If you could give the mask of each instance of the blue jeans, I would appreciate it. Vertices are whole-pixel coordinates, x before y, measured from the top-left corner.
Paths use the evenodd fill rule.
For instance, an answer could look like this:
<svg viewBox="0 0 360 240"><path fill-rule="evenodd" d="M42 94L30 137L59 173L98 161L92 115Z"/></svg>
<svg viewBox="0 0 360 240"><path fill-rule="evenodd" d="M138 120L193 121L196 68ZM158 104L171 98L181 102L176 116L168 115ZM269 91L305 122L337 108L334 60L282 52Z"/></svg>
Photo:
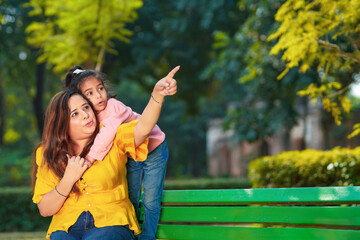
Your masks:
<svg viewBox="0 0 360 240"><path fill-rule="evenodd" d="M86 213L84 210L81 214L74 225L73 225L68 229L68 233L65 231L56 231L51 234L50 239L53 240L99 240L97 239L106 240L133 240L135 237L131 230L129 229L128 225L124 226L112 226L97 228L94 224L94 219L91 213L87 211Z"/></svg>
<svg viewBox="0 0 360 240"><path fill-rule="evenodd" d="M156 240L155 236L160 215L161 207L161 197L164 185L166 166L169 155L168 148L165 140L158 147L148 154L148 156L146 160L142 162L137 162L132 159L128 159L127 168L127 176L129 197L135 209L138 217L139 215L138 210L141 193L141 185L143 185L143 205L145 210L142 231L139 237L142 240Z"/></svg>

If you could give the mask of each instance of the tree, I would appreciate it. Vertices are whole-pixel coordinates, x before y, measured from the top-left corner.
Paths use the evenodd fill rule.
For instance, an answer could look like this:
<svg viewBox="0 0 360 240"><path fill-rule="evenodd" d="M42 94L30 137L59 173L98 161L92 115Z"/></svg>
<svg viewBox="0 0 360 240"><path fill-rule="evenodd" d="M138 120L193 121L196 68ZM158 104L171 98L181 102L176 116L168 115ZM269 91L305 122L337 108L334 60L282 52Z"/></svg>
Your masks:
<svg viewBox="0 0 360 240"><path fill-rule="evenodd" d="M137 17L136 10L142 6L142 0L131 0L87 1L75 0L77 1L63 0L56 1L48 0L31 0L28 5L34 9L29 13L33 16L44 16L46 21L41 21L35 22L28 26L26 30L28 34L28 42L32 45L41 49L41 54L37 61L42 62L47 62L54 65L54 71L59 72L63 71L79 63L84 63L89 68L94 68L99 72L103 64L105 54L108 53L116 54L117 52L113 47L113 40L116 39L126 42L130 41L128 37L131 36L131 31L125 28L126 23L134 21Z"/></svg>
<svg viewBox="0 0 360 240"><path fill-rule="evenodd" d="M232 32L236 31L236 27L233 23L242 17L236 7L237 0L202 0L196 1L180 0L176 1L144 0L144 5L138 12L139 16L138 20L128 26L134 33L128 46L116 40L116 49L121 52L121 56L107 55L104 67L105 72L112 76L111 81L115 83L137 82L145 95L144 101L148 100L148 94L152 89L155 82L170 70L172 66L181 65L181 70L175 75L179 85L178 93L167 101L162 112L162 116L159 121L159 126L165 131L170 151L169 174L190 174L196 176L203 175L206 169L206 130L208 119L224 109L207 103L207 98L215 97L214 91L220 87L214 78L204 78L204 70L211 61L214 53L211 47L214 41L213 32L220 28ZM144 107L135 108L135 104L140 96L131 94L128 90L128 93L118 92L119 98L137 111L141 111Z"/></svg>
<svg viewBox="0 0 360 240"><path fill-rule="evenodd" d="M213 91L213 79L202 78L202 73L211 59L213 53L211 47L213 40L212 35L215 28L228 28L230 32L236 29L231 20L239 18L238 11L235 7L237 0L213 0L189 1L185 0L173 1L146 0L143 7L138 10L138 20L127 25L127 29L135 34L129 38L132 44L126 44L119 38L113 38L111 48L121 54L117 55L107 52L103 66L103 72L107 73L113 83L128 81L140 83L147 93L151 90L156 80L163 76L172 66L181 65L182 69L175 78L181 79L181 89L175 97L187 103L186 108L182 105L178 108L174 107L174 111L178 111L176 117L184 115L182 110L187 108L187 112L196 115L201 115L202 111L200 102L204 101L205 96L210 96ZM55 64L49 60L52 55L54 59L61 57L62 52L67 51L64 47L60 50L54 50L59 46L46 47L47 41L57 43L61 47L67 43L63 38L52 36L52 31L57 33L65 35L65 22L60 21L60 15L64 16L69 4L79 4L70 2L58 11L48 10L57 8L57 3L42 1L36 1L40 7L35 7L36 16L45 16L46 22L37 21L36 27L39 31L33 32L28 28L30 36L44 41L34 45L42 50L43 56L49 56L40 60ZM195 175L200 175L205 158L205 131L206 125L204 120L198 121L190 119L184 128L188 132L197 133L188 138L181 138L181 145L177 138L180 134L179 124L170 119L175 117L173 113L169 118L170 126L175 126L166 133L174 136L174 144L179 145L176 156L179 163L191 164L190 168L184 166ZM78 31L84 31L96 24L86 24L79 16L74 20L77 15L92 15L87 13L81 13L82 6L78 6L66 21L79 27L69 26L77 32L71 32L71 43L76 41L77 35L89 35L88 31L81 33ZM97 61L97 57L88 61L82 60L77 52L90 55L92 51L97 53L92 56L98 56L97 52L85 47L79 52L77 47L71 47L70 57L75 59L76 63L85 62L88 68L93 68L93 63ZM196 145L191 142L196 134L198 140ZM197 152L189 158L187 151ZM101 1L111 8L112 2ZM78 17L83 25L79 26L76 21ZM69 67L62 67L55 70L61 71ZM184 151L182 146L187 146L188 150ZM130 106L134 106L134 101L130 101ZM122 101L124 96L119 95ZM85 44L91 40L86 39ZM82 48L81 41L78 45ZM102 27L108 29L112 28Z"/></svg>
<svg viewBox="0 0 360 240"><path fill-rule="evenodd" d="M0 24L0 58L0 108L1 114L0 126L1 124L0 136L4 144L10 145L15 143L20 144L25 148L27 144L36 142L33 139L39 136L36 130L36 122L33 116L33 110L41 114L42 104L31 105L34 101L37 91L35 87L36 77L35 71L36 65L35 61L36 55L34 51L30 49L25 40L25 29L31 20L28 17L28 9L21 7L26 0L19 1L3 0L0 6L0 14L4 17ZM36 119L38 122L38 129L40 133L42 129L41 122L43 119L43 115L39 114Z"/></svg>
<svg viewBox="0 0 360 240"><path fill-rule="evenodd" d="M295 94L307 84L317 81L317 76L310 72L305 75L292 71L280 82L276 78L284 67L279 57L268 55L273 43L265 41L276 25L274 15L282 3L276 0L268 1L260 1L242 0L238 2L238 6L244 19L235 23L239 27L234 34L220 29L214 34L215 42L213 46L217 53L212 63L207 70L208 75L218 80L222 86L231 86L231 88L219 90L218 95L234 103L228 110L224 119L226 128L234 129L236 133L236 140L253 142L260 139L265 140L279 130L285 130L285 136L289 138L290 131L300 117L298 106L301 99ZM266 141L263 141L263 154L267 154ZM289 143L289 139L283 139L284 146Z"/></svg>
<svg viewBox="0 0 360 240"><path fill-rule="evenodd" d="M280 25L268 40L276 39L276 43L272 48L270 54L277 54L282 52L282 60L286 62L286 69L277 77L280 79L286 75L290 69L299 67L300 72L307 72L311 67L316 67L317 71L321 78L321 82L309 84L299 94L321 99L324 107L327 111L331 112L337 124L340 124L342 119L342 112L349 112L351 107L350 101L345 95L351 84L355 82L354 74L358 72L360 65L360 54L359 50L360 44L360 27L359 29L360 17L359 13L360 5L360 1L356 0L316 0L312 1L298 0L289 0L284 2L277 12L275 17L276 21L280 22Z"/></svg>

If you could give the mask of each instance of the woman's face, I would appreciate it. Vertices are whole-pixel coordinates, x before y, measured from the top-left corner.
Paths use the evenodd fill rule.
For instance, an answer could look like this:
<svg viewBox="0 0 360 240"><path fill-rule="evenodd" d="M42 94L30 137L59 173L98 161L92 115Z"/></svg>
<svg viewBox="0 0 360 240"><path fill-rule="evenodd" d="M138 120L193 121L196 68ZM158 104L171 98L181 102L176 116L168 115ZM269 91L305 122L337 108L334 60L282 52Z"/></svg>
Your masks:
<svg viewBox="0 0 360 240"><path fill-rule="evenodd" d="M83 140L89 138L94 132L96 128L96 120L95 115L91 107L88 103L82 96L76 94L71 96L69 100L68 104L70 111L69 129L69 133L70 139L75 140Z"/></svg>

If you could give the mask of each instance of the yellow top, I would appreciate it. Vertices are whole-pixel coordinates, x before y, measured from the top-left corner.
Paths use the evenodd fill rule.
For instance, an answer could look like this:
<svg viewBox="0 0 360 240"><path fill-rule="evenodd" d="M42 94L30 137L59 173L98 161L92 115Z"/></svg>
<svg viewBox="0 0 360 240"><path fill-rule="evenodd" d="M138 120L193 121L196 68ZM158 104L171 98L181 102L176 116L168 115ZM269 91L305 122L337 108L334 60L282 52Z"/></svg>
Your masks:
<svg viewBox="0 0 360 240"><path fill-rule="evenodd" d="M73 192L69 196L62 207L53 217L46 236L49 239L52 232L59 230L67 231L69 227L75 223L80 214L84 211L90 211L94 218L94 223L96 227L100 227L118 225L129 225L129 227L136 234L140 233L140 229L136 217L135 211L129 199L128 192L128 187L126 177L127 172L126 168L127 152L137 161L143 161L147 158L148 150L147 146L148 142L148 138L139 146L135 150L134 135L134 128L138 120L132 122L121 125L118 129L111 149L105 157L103 161L95 161L92 167L85 171L82 177L78 182L81 192L78 198ZM47 193L53 190L59 181L58 177L48 168L44 160L42 147L39 147L36 152L36 162L38 166L36 177L37 177L33 198L33 203L39 203L43 196Z"/></svg>

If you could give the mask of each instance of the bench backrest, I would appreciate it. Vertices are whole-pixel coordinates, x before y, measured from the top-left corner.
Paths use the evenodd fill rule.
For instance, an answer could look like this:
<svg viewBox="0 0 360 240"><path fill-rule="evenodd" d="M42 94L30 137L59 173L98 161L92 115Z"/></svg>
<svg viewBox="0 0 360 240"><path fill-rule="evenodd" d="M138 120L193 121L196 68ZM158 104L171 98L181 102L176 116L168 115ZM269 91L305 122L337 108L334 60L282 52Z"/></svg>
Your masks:
<svg viewBox="0 0 360 240"><path fill-rule="evenodd" d="M360 187L316 187L312 188L235 189L227 190L170 190L164 191L162 201L162 210L157 235L158 239L206 240L217 239L243 239L252 240L283 239L302 240L307 239L311 240L324 239L360 239L360 213L360 207L356 205L360 204ZM143 219L143 214L141 214L140 223Z"/></svg>

